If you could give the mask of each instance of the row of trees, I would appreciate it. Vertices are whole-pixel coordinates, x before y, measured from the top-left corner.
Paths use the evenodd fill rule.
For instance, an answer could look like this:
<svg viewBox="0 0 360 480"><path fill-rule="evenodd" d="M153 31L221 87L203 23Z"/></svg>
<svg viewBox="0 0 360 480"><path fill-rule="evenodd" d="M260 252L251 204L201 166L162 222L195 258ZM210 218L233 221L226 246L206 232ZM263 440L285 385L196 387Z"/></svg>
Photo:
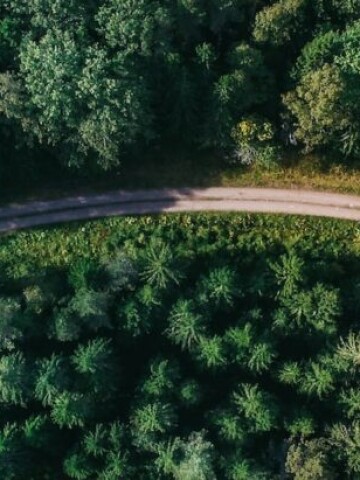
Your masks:
<svg viewBox="0 0 360 480"><path fill-rule="evenodd" d="M294 132L297 141L308 149L325 149L355 156L360 156L359 123L359 88L360 4L358 0L200 0L90 0L43 0L2 0L0 7L0 116L2 136L11 131L17 145L28 142L34 147L40 144L70 165L80 166L91 161L106 169L115 167L126 154L142 154L149 146L180 141L189 145L235 151L243 161L251 147L267 156L276 153L272 148L282 140L286 143ZM249 123L254 126L255 132L238 137L235 132ZM273 134L264 138L258 134L267 123L273 124Z"/></svg>
<svg viewBox="0 0 360 480"><path fill-rule="evenodd" d="M112 241L112 255L79 259L65 269L53 268L13 277L3 269L0 292L0 475L3 480L62 478L80 480L156 479L193 480L305 480L356 479L360 474L360 343L358 317L359 259L343 251L307 247L301 250L277 240L266 250L261 236L252 236L251 242L241 243L241 230L228 224L229 236L221 248L214 243L200 253L178 242L171 226L160 222L145 239L126 237L126 228L119 231L121 242ZM221 229L214 216L197 228L198 241ZM161 228L175 239L169 243L163 243Z"/></svg>

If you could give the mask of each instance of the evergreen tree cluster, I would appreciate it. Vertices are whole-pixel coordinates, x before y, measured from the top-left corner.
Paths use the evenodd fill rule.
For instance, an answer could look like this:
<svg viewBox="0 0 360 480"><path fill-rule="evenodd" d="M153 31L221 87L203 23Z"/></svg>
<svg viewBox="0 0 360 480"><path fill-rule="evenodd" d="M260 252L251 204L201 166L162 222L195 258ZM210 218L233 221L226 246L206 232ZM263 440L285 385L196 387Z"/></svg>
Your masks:
<svg viewBox="0 0 360 480"><path fill-rule="evenodd" d="M360 414L359 255L315 242L316 234L307 233L306 247L276 238L265 248L264 238L248 229L245 235L227 223L228 239L221 235L222 224L213 216L197 225L196 241L206 243L207 249L190 248L180 239L183 234L165 221L155 221L146 231L146 238L126 238L126 230L119 231L120 242L114 242L110 257L99 253L96 258L81 258L62 268L55 266L13 277L4 268L0 285L0 479L5 480L73 479L78 480L354 480L360 477ZM221 236L222 245L217 244L217 234Z"/></svg>

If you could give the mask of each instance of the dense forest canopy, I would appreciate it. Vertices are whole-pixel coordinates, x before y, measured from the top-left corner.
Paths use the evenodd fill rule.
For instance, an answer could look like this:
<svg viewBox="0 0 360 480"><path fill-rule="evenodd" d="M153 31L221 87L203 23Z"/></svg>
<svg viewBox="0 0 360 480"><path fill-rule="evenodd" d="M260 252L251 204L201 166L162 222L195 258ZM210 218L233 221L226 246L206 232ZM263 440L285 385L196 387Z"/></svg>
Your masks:
<svg viewBox="0 0 360 480"><path fill-rule="evenodd" d="M280 219L258 216L179 215L154 217L113 219L76 226L27 232L0 239L0 478L4 480L354 480L360 479L360 348L359 325L360 259L359 228L351 223L303 219Z"/></svg>
<svg viewBox="0 0 360 480"><path fill-rule="evenodd" d="M0 0L0 103L1 165L11 160L14 155L4 144L12 144L29 155L29 144L34 153L41 144L51 162L59 160L67 165L82 166L97 165L104 169L115 168L123 157L130 154L138 158L151 147L179 143L199 148L213 148L233 154L243 162L252 162L254 155L270 159L279 154L278 147L295 142L300 150L318 150L360 158L360 152L360 0Z"/></svg>

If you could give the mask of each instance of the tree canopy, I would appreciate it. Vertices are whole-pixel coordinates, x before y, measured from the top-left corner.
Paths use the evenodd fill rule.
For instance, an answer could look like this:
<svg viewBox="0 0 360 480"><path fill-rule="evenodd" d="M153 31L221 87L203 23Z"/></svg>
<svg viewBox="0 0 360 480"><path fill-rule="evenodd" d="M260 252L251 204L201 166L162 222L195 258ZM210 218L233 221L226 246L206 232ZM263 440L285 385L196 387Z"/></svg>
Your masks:
<svg viewBox="0 0 360 480"><path fill-rule="evenodd" d="M358 229L351 224L294 219L290 221L246 216L180 216L170 217L127 218L9 236L0 239L1 282L0 287L0 469L2 480L45 480L49 478L113 480L221 480L354 480L360 473L359 425L360 403L359 268Z"/></svg>
<svg viewBox="0 0 360 480"><path fill-rule="evenodd" d="M0 127L4 139L11 132L18 144L27 143L36 152L40 148L64 164L84 168L94 164L103 169L114 169L129 155L139 158L148 149L181 142L192 148L213 148L227 154L235 150L243 161L249 161L249 148L256 149L256 156L261 156L267 144L249 140L239 148L231 133L238 125L256 115L260 132L263 125L271 125L275 134L271 145L286 147L293 135L300 149L339 153L356 158L360 156L358 114L360 102L359 86L360 6L358 1L348 0L258 0L203 0L199 1L141 0L55 0L7 0L0 7Z"/></svg>

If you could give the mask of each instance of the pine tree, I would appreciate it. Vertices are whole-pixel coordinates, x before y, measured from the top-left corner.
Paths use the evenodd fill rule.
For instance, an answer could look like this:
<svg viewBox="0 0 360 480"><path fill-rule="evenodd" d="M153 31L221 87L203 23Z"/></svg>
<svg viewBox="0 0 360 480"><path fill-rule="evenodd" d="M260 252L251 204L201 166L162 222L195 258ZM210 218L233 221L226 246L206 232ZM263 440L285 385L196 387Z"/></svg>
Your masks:
<svg viewBox="0 0 360 480"><path fill-rule="evenodd" d="M334 388L334 379L331 371L327 367L315 362L311 362L305 371L305 376L301 384L301 390L311 395L314 394L321 398L325 395L331 392Z"/></svg>
<svg viewBox="0 0 360 480"><path fill-rule="evenodd" d="M71 300L68 307L73 316L77 317L85 328L95 332L104 327L110 328L110 323L107 311L109 299L107 293L99 292L92 290L83 289L76 292L75 296Z"/></svg>
<svg viewBox="0 0 360 480"><path fill-rule="evenodd" d="M31 398L32 380L32 372L22 352L15 352L17 353L2 356L0 359L0 403L19 405L25 407L27 402Z"/></svg>
<svg viewBox="0 0 360 480"><path fill-rule="evenodd" d="M224 350L223 339L219 336L215 335L215 336L209 338L204 336L201 337L197 348L197 358L200 365L204 368L212 369L223 368L226 366L226 359Z"/></svg>
<svg viewBox="0 0 360 480"><path fill-rule="evenodd" d="M233 304L235 299L240 293L239 287L235 273L229 266L224 267L211 270L209 274L201 280L199 285L200 295L202 297L206 307L219 308L231 307Z"/></svg>
<svg viewBox="0 0 360 480"><path fill-rule="evenodd" d="M51 417L54 422L62 428L66 428L71 429L75 427L84 427L87 421L91 418L94 411L94 407L88 395L65 391L58 395L52 404L51 413Z"/></svg>
<svg viewBox="0 0 360 480"><path fill-rule="evenodd" d="M0 297L0 350L14 350L16 341L21 339L23 335L20 328L21 322L19 322L21 313L21 306L19 302L16 298L6 297Z"/></svg>
<svg viewBox="0 0 360 480"><path fill-rule="evenodd" d="M167 336L176 344L181 346L182 349L192 349L200 340L205 331L204 320L202 316L196 312L194 302L190 300L179 299L171 310L169 320L169 326L166 331Z"/></svg>
<svg viewBox="0 0 360 480"><path fill-rule="evenodd" d="M140 447L148 449L153 443L156 437L165 433L175 427L177 419L173 407L169 404L163 403L159 402L149 403L135 409L131 418L131 427L135 442Z"/></svg>
<svg viewBox="0 0 360 480"><path fill-rule="evenodd" d="M340 403L345 407L348 418L356 418L360 413L360 388L346 388L341 391L340 396Z"/></svg>
<svg viewBox="0 0 360 480"><path fill-rule="evenodd" d="M142 268L141 277L144 280L149 284L160 290L167 288L169 285L173 284L178 285L181 278L181 274L177 266L176 258L173 254L169 246L158 240L152 239L147 247L142 254L141 259Z"/></svg>
<svg viewBox="0 0 360 480"><path fill-rule="evenodd" d="M238 390L233 393L233 401L239 412L247 421L250 430L254 432L266 432L271 430L275 424L278 412L274 402L270 395L265 392L261 391L258 385L242 384Z"/></svg>
<svg viewBox="0 0 360 480"><path fill-rule="evenodd" d="M178 367L175 363L163 358L157 358L149 364L150 375L145 380L141 388L142 394L150 398L156 399L160 397L167 397L173 393L179 379L179 374Z"/></svg>
<svg viewBox="0 0 360 480"><path fill-rule="evenodd" d="M3 480L16 480L22 478L26 478L32 470L31 459L23 444L21 432L19 426L14 423L6 423L0 431L0 475Z"/></svg>
<svg viewBox="0 0 360 480"><path fill-rule="evenodd" d="M248 366L250 370L256 373L260 373L269 369L276 355L273 346L268 342L262 342L260 343L256 343L251 349L250 357L248 361Z"/></svg>
<svg viewBox="0 0 360 480"><path fill-rule="evenodd" d="M303 279L303 272L304 262L293 252L289 252L281 256L277 262L270 263L270 267L274 274L276 283L279 289L277 294L286 297L291 296L297 289Z"/></svg>
<svg viewBox="0 0 360 480"><path fill-rule="evenodd" d="M347 365L354 368L360 365L360 334L350 333L346 339L341 339L340 344L337 350L337 355L339 359L345 361Z"/></svg>
<svg viewBox="0 0 360 480"><path fill-rule="evenodd" d="M89 382L89 386L92 392L110 392L117 388L118 380L118 375L116 371L115 366L113 350L111 346L111 341L103 338L97 338L84 345L79 345L75 351L71 359L76 371Z"/></svg>
<svg viewBox="0 0 360 480"><path fill-rule="evenodd" d="M37 367L37 372L35 384L35 397L45 406L52 405L58 396L69 388L71 381L69 366L64 356L53 354L50 358L39 360Z"/></svg>
<svg viewBox="0 0 360 480"><path fill-rule="evenodd" d="M81 452L75 452L70 455L64 460L64 471L67 476L73 479L78 480L85 480L91 478L94 473L94 469L91 466L89 458Z"/></svg>

